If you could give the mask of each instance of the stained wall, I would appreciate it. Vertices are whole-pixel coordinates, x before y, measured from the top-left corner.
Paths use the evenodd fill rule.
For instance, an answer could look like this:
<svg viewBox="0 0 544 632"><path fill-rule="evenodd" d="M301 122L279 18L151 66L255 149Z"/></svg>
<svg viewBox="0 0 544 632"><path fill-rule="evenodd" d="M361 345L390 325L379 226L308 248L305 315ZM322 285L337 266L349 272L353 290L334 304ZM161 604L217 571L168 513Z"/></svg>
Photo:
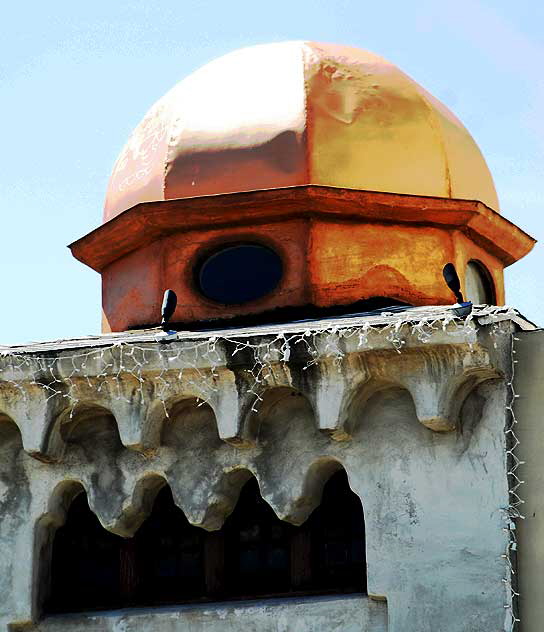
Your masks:
<svg viewBox="0 0 544 632"><path fill-rule="evenodd" d="M515 403L515 413L518 420L516 433L520 441L518 448L518 456L524 463L520 466L519 477L525 482L520 488L520 494L524 501L521 510L525 519L520 521L518 527L519 549L517 554L518 568L518 588L520 595L520 632L536 632L541 630L544 619L544 589L542 579L544 575L544 466L543 462L544 444L542 425L544 406L544 395L542 387L544 380L544 331L518 332L515 340L516 360L515 391L519 396Z"/></svg>
<svg viewBox="0 0 544 632"><path fill-rule="evenodd" d="M275 329L256 335L239 331L208 339L183 335L167 344L154 341L118 344L101 350L58 348L40 359L0 357L3 379L0 385L1 504L0 509L0 625L12 630L120 630L171 629L178 624L190 631L236 629L236 624L264 632L284 632L286 622L312 632L340 610L349 632L479 632L508 629L510 596L507 551L509 537L504 510L509 504L506 450L507 406L512 323L498 321L486 326L431 320L428 325L394 323L401 317L383 316L383 324L364 329L364 317L341 335L332 322L293 334L280 330L280 349ZM174 500L192 524L211 531L219 529L235 506L243 483L254 475L262 495L280 519L301 525L319 503L325 481L341 466L346 470L350 484L364 508L368 595L291 601L287 599L131 612L44 616L42 606L47 597L52 539L75 495L84 489L91 509L105 528L128 539L145 520L161 485L169 484ZM258 353L264 356L259 384L252 372ZM46 361L55 380L43 389ZM199 392L206 384L212 388L205 404ZM489 310L475 311L475 318L489 318Z"/></svg>

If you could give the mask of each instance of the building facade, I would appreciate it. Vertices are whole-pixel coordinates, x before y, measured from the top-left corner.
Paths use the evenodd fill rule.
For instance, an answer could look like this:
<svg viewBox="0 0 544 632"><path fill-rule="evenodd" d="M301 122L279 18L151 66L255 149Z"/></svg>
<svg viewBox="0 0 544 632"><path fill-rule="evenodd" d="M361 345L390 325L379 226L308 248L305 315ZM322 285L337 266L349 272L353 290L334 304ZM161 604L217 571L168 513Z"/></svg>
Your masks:
<svg viewBox="0 0 544 632"><path fill-rule="evenodd" d="M134 132L114 168L106 200L103 225L71 245L73 255L103 275L103 334L86 338L0 348L0 624L8 630L112 630L411 632L514 630L518 618L527 632L539 630L540 516L537 411L542 399L534 377L541 368L539 330L504 302L503 269L528 253L535 241L499 214L496 194L485 161L466 129L447 109L402 72L379 57L356 49L302 41L238 50L192 74L157 103ZM460 312L441 274L447 262L456 264L463 294L477 305ZM169 288L179 297L164 332L159 326L162 294ZM522 525L521 468L532 512Z"/></svg>

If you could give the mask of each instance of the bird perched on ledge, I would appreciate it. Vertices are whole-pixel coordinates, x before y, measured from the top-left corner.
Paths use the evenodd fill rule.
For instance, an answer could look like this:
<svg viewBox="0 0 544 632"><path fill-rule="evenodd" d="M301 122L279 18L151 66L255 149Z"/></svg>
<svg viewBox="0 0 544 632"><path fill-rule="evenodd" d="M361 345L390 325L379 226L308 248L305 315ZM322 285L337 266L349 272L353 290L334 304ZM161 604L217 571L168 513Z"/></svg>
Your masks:
<svg viewBox="0 0 544 632"><path fill-rule="evenodd" d="M161 327L163 331L168 332L168 323L175 311L177 304L177 296L175 292L171 289L167 289L164 294L162 306L161 311Z"/></svg>

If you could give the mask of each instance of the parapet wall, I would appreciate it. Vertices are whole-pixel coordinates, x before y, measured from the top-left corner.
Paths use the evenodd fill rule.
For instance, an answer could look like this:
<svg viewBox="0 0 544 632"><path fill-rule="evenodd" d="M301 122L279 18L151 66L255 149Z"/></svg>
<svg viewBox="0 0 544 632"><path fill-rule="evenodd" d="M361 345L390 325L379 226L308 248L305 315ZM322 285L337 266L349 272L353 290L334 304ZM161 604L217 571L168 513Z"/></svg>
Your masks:
<svg viewBox="0 0 544 632"><path fill-rule="evenodd" d="M149 513L156 491L167 481L175 501L191 523L209 530L218 529L235 505L242 485L249 476L256 476L263 497L281 519L300 525L318 504L325 481L341 465L364 507L369 598L387 609L387 631L396 632L507 630L510 607L508 560L509 535L504 518L510 502L507 475L507 383L511 365L512 313L486 310L463 322L444 309L369 317L205 334L179 334L159 343L154 332L9 350L0 357L0 425L1 537L0 621L18 629L52 629L40 610L52 533L64 521L67 503L75 487L84 486L91 507L105 528L129 538ZM278 605L305 621L328 606L314 599L295 606L287 600ZM206 626L187 623L187 630L214 629L214 605L207 607ZM89 629L84 616L73 616L66 630ZM363 616L359 630L384 630L380 614L373 625ZM225 607L217 605L216 624L221 625ZM249 605L242 613L248 626L253 616ZM259 624L263 630L283 630Z"/></svg>

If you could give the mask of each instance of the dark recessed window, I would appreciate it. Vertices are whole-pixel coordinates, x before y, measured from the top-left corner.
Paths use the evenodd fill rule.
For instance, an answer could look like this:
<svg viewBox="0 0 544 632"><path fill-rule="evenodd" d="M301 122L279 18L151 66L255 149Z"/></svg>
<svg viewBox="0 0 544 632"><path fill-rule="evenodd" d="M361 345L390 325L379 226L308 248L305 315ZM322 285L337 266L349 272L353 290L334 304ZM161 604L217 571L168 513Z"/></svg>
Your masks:
<svg viewBox="0 0 544 632"><path fill-rule="evenodd" d="M81 493L72 502L64 525L56 531L53 543L52 554L50 594L45 604L45 610L49 612L74 612L86 610L101 610L119 607L122 603L120 576L121 570L120 550L122 539L103 528L97 518L89 508L86 493Z"/></svg>
<svg viewBox="0 0 544 632"><path fill-rule="evenodd" d="M284 594L289 592L291 588L290 576L291 562L291 539L296 527L278 519L271 508L261 497L257 481L253 477L243 488L234 512L227 520L223 528L225 553L225 573L229 580L227 590L231 597L246 598L258 596Z"/></svg>
<svg viewBox="0 0 544 632"><path fill-rule="evenodd" d="M261 496L257 481L253 477L244 485L235 509L219 531L209 532L190 524L181 510L175 505L170 488L166 486L157 494L151 514L132 538L125 539L105 531L89 508L84 492L72 502L65 525L57 530L53 541L49 598L44 605L45 612L68 612L229 600L302 595L366 592L366 570L363 508L359 499L350 489L345 471L340 469L325 485L321 503L303 525L295 526L279 519Z"/></svg>
<svg viewBox="0 0 544 632"><path fill-rule="evenodd" d="M366 569L363 508L360 500L350 488L345 470L340 470L325 484L321 503L304 524L297 527L278 519L268 504L262 499L256 479L250 479L243 488L236 507L221 531L224 541L225 596L232 598L242 599L255 597L366 592Z"/></svg>
<svg viewBox="0 0 544 632"><path fill-rule="evenodd" d="M258 244L245 243L225 247L215 252L203 260L196 271L197 283L200 292L206 297L216 302L224 304L241 304L261 298L273 290L281 280L283 269L282 261L278 254L269 248Z"/></svg>
<svg viewBox="0 0 544 632"><path fill-rule="evenodd" d="M183 601L196 601L205 598L204 543L206 533L203 529L190 525L182 510L175 505L170 488L165 485L158 494L155 500L152 512L136 533L134 537L134 554L133 563L135 575L138 579L133 591L133 605L146 606L174 604Z"/></svg>

